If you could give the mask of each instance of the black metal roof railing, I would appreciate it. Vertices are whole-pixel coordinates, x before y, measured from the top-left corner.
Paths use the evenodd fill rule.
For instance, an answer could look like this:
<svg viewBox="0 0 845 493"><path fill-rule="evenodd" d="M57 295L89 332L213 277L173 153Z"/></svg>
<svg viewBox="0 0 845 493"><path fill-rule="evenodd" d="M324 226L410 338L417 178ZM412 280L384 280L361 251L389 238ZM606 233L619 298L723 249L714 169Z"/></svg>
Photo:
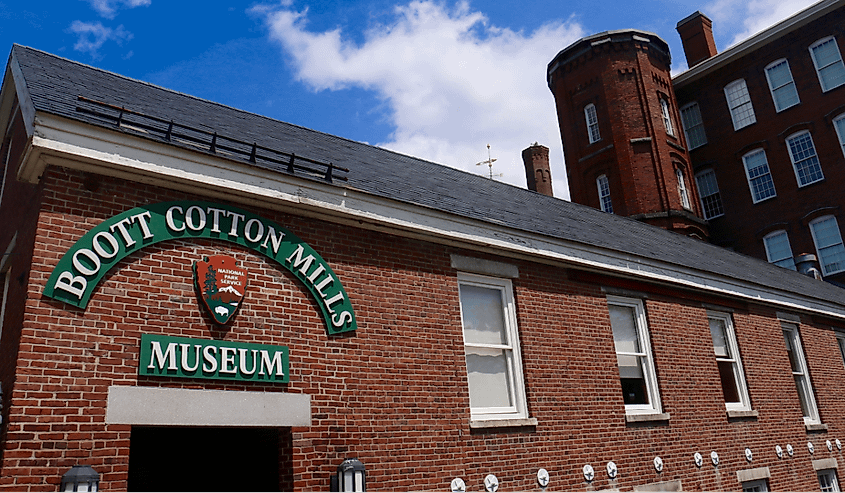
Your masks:
<svg viewBox="0 0 845 493"><path fill-rule="evenodd" d="M338 172L349 173L346 168L266 147L221 135L216 132L201 129L127 109L123 107L78 96L78 100L95 108L77 106L76 111L109 121L120 128L157 136L169 142L190 146L223 157L234 158L271 169L292 174L302 173L314 177L319 177L330 183L336 180L348 181L346 176L337 176Z"/></svg>

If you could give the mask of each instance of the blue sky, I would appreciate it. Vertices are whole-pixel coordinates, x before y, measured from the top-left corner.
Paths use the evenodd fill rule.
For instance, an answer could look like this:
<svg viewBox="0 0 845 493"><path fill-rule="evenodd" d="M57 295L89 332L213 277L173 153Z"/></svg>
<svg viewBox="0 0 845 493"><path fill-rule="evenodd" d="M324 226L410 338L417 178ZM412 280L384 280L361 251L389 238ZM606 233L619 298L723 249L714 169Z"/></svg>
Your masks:
<svg viewBox="0 0 845 493"><path fill-rule="evenodd" d="M608 30L634 28L656 33L671 45L674 73L687 69L676 27L678 21L699 9L713 20L716 45L720 51L811 4L813 0L664 0L640 2L591 0L511 2L495 1L293 0L260 2L155 0L45 0L34 2L0 0L0 50L7 55L13 43L29 46L150 83L320 131L387 148L479 174L490 171L476 163L486 160L490 144L496 179L525 187L520 151L536 141L549 147L556 197L569 198L553 98L545 83L545 67L555 54L580 37Z"/></svg>

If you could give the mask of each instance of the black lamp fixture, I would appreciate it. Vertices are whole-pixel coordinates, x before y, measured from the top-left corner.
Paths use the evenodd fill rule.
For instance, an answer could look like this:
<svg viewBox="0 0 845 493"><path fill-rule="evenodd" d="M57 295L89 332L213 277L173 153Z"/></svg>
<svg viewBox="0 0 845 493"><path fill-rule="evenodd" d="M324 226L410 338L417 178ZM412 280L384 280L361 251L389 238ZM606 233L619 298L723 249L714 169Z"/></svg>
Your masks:
<svg viewBox="0 0 845 493"><path fill-rule="evenodd" d="M337 474L332 476L332 491L345 492L361 492L366 491L366 473L364 464L356 458L345 459L338 467Z"/></svg>
<svg viewBox="0 0 845 493"><path fill-rule="evenodd" d="M62 476L61 491L66 492L97 492L99 488L99 475L91 466L85 465L75 465L67 472Z"/></svg>

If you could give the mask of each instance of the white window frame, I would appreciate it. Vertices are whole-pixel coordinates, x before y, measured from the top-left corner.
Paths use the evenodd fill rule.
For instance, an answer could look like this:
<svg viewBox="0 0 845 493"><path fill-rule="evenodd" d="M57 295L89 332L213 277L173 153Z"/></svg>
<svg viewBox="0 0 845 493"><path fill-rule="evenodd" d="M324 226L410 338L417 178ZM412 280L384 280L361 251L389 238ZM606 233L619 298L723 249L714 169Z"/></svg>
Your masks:
<svg viewBox="0 0 845 493"><path fill-rule="evenodd" d="M768 479L759 479L755 480L742 482L742 492L769 492Z"/></svg>
<svg viewBox="0 0 845 493"><path fill-rule="evenodd" d="M770 233L763 237L764 248L766 252L768 262L772 263L781 267L787 268L792 270L796 270L796 268L792 251L787 232L784 230L777 230ZM785 244L789 254L787 257L775 256L770 244L776 241L779 241Z"/></svg>
<svg viewBox="0 0 845 493"><path fill-rule="evenodd" d="M744 79L738 79L725 86L724 91L729 110L735 131L750 125L756 123L756 117L747 87L747 85Z"/></svg>
<svg viewBox="0 0 845 493"><path fill-rule="evenodd" d="M6 310L9 292L9 287L11 276L11 268L8 268L1 272L0 271L0 276L3 280L2 293L2 299L0 299L0 342L2 342L2 336L5 320ZM0 407L2 407L2 403L0 403Z"/></svg>
<svg viewBox="0 0 845 493"><path fill-rule="evenodd" d="M837 344L839 348L841 357L844 365L845 365L845 333L841 332L837 332L835 336L837 341Z"/></svg>
<svg viewBox="0 0 845 493"><path fill-rule="evenodd" d="M844 157L845 155L845 113L839 115L833 119L833 123Z"/></svg>
<svg viewBox="0 0 845 493"><path fill-rule="evenodd" d="M596 108L594 104L590 103L584 109L586 125L587 125L587 131L590 145L601 140Z"/></svg>
<svg viewBox="0 0 845 493"><path fill-rule="evenodd" d="M829 254L831 248L839 246L833 254L836 254L845 249L842 239L841 230L834 215L827 215L815 219L809 223L809 225L819 261L822 268L822 273L824 276L834 274L845 271L845 260L836 263L842 264L837 268L827 268L834 263L826 260ZM835 226L838 237L838 242L828 243L830 244L820 245L816 230L816 226L831 220ZM822 250L826 252L823 256Z"/></svg>
<svg viewBox="0 0 845 493"><path fill-rule="evenodd" d="M662 408L655 367L652 353L649 333L644 306L641 300L608 295L607 301L610 308L611 305L631 309L635 319L638 340L638 344L641 349L639 353L633 353L615 350L616 356L633 356L641 358L644 381L649 402L648 404L625 404L625 410L627 415L648 414L662 414Z"/></svg>
<svg viewBox="0 0 845 493"><path fill-rule="evenodd" d="M795 133L787 137L785 141L799 188L824 180L824 176L811 134L806 129ZM805 136L808 140L812 154L799 159L795 154L792 142ZM814 163L819 175L814 179L806 181L802 181L801 174L799 170L799 164L807 172ZM810 163L808 166L803 163Z"/></svg>
<svg viewBox="0 0 845 493"><path fill-rule="evenodd" d="M799 104L800 100L794 80L787 59L783 58L770 63L765 69L765 72L768 84L772 97L775 106L776 112L780 112L791 107ZM789 81L776 86L771 77L771 71L781 65L785 65L786 73L789 77ZM782 94L789 91L790 95L794 95L794 101L793 103L782 106L777 94ZM791 91L788 90L791 86Z"/></svg>
<svg viewBox="0 0 845 493"><path fill-rule="evenodd" d="M717 363L726 363L730 365L734 383L736 387L739 400L738 402L731 402L725 401L726 410L743 411L751 411L750 398L745 378L734 327L731 315L727 313L707 310L708 325L711 319L723 322L726 344L729 355L723 355L715 354L715 358ZM715 340L714 342L714 354L715 352ZM711 328L711 338L713 328ZM720 371L720 381L721 379L721 369ZM722 387L724 393L724 384Z"/></svg>
<svg viewBox="0 0 845 493"><path fill-rule="evenodd" d="M845 84L845 66L842 59L838 44L835 37L829 36L830 37L823 38L810 45L809 49L820 84L822 92L826 92L840 86L840 85ZM831 42L836 51L837 59L829 63L824 66L820 67L814 50L820 46L828 43ZM838 84L827 87L821 72L834 67L838 65L842 71Z"/></svg>
<svg viewBox="0 0 845 493"><path fill-rule="evenodd" d="M528 414L520 347L515 305L511 280L458 272L457 276L459 289L459 297L461 308L461 317L465 351L470 348L477 348L483 350L502 350L505 355L508 389L510 393L508 397L513 406L506 407L475 407L471 407L471 420L501 420L528 419ZM504 344L488 344L467 342L465 318L467 312L460 294L460 288L465 285L479 287L498 291L501 295L504 326L506 333L506 340ZM469 366L467 366L468 387L472 385Z"/></svg>
<svg viewBox="0 0 845 493"><path fill-rule="evenodd" d="M596 179L600 207L603 212L609 213L613 213L612 199L610 193L609 180L607 176L603 174Z"/></svg>
<svg viewBox="0 0 845 493"><path fill-rule="evenodd" d="M724 214L724 209L714 169L706 169L698 173L695 177L698 188L700 201L704 218L708 220L723 216Z"/></svg>
<svg viewBox="0 0 845 493"><path fill-rule="evenodd" d="M807 409L807 413L802 409L805 425L821 424L817 404L815 398L806 358L804 354L798 327L796 324L781 321L781 326L785 341L792 346L793 358L797 368L792 368L793 378L795 382L799 400L802 400L802 394L806 400L803 404Z"/></svg>
<svg viewBox="0 0 845 493"><path fill-rule="evenodd" d="M681 200L681 204L684 209L691 210L691 203L688 190L686 186L683 171L679 168L675 168L675 172L677 180L679 194Z"/></svg>
<svg viewBox="0 0 845 493"><path fill-rule="evenodd" d="M751 194L753 203L757 203L778 196L776 191L765 151L764 149L758 148L747 153L742 157L743 165ZM766 171L753 177L751 175L748 164L748 158L755 156L761 152L765 163ZM759 197L755 192L754 180L765 176L769 177L766 180L771 183L772 194L764 197Z"/></svg>
<svg viewBox="0 0 845 493"><path fill-rule="evenodd" d="M690 150L697 148L707 143L707 140L699 105L696 101L683 106L680 110L683 128L685 133L687 144Z"/></svg>
<svg viewBox="0 0 845 493"><path fill-rule="evenodd" d="M666 98L662 97L659 97L660 102L663 121L667 134L671 136L675 136L674 124L671 117L671 113L669 104Z"/></svg>
<svg viewBox="0 0 845 493"><path fill-rule="evenodd" d="M835 469L816 470L821 492L837 492L841 491L839 485L837 475ZM822 482L826 482L826 484Z"/></svg>

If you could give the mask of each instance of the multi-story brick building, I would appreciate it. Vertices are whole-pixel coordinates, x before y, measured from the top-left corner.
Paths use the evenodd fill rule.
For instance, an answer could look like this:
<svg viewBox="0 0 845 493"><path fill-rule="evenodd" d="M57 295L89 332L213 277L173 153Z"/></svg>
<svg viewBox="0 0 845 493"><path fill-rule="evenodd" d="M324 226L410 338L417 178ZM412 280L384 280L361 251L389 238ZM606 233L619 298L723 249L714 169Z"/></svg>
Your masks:
<svg viewBox="0 0 845 493"><path fill-rule="evenodd" d="M218 105L15 45L0 90L3 179L0 194L2 427L0 431L0 490L53 491L73 465L92 467L102 490L328 489L345 459L358 458L370 490L482 490L665 489L719 490L759 487L808 491L836 481L845 433L845 302L840 288L683 235L414 158ZM527 153L542 183L544 161L536 147Z"/></svg>
<svg viewBox="0 0 845 493"><path fill-rule="evenodd" d="M549 65L549 85L556 97L573 201L600 208L599 200L613 205L613 212L653 222L652 217L693 215L705 219L711 242L793 269L806 254L816 255L824 279L841 283L845 280L845 246L842 239L845 173L845 68L841 54L845 44L845 1L824 0L723 52L716 53L710 20L698 11L677 24L690 69L669 80L669 53L665 43L653 34L636 31L605 33L585 38L561 52ZM691 233L673 224L666 228ZM628 53L638 53L636 64Z"/></svg>

